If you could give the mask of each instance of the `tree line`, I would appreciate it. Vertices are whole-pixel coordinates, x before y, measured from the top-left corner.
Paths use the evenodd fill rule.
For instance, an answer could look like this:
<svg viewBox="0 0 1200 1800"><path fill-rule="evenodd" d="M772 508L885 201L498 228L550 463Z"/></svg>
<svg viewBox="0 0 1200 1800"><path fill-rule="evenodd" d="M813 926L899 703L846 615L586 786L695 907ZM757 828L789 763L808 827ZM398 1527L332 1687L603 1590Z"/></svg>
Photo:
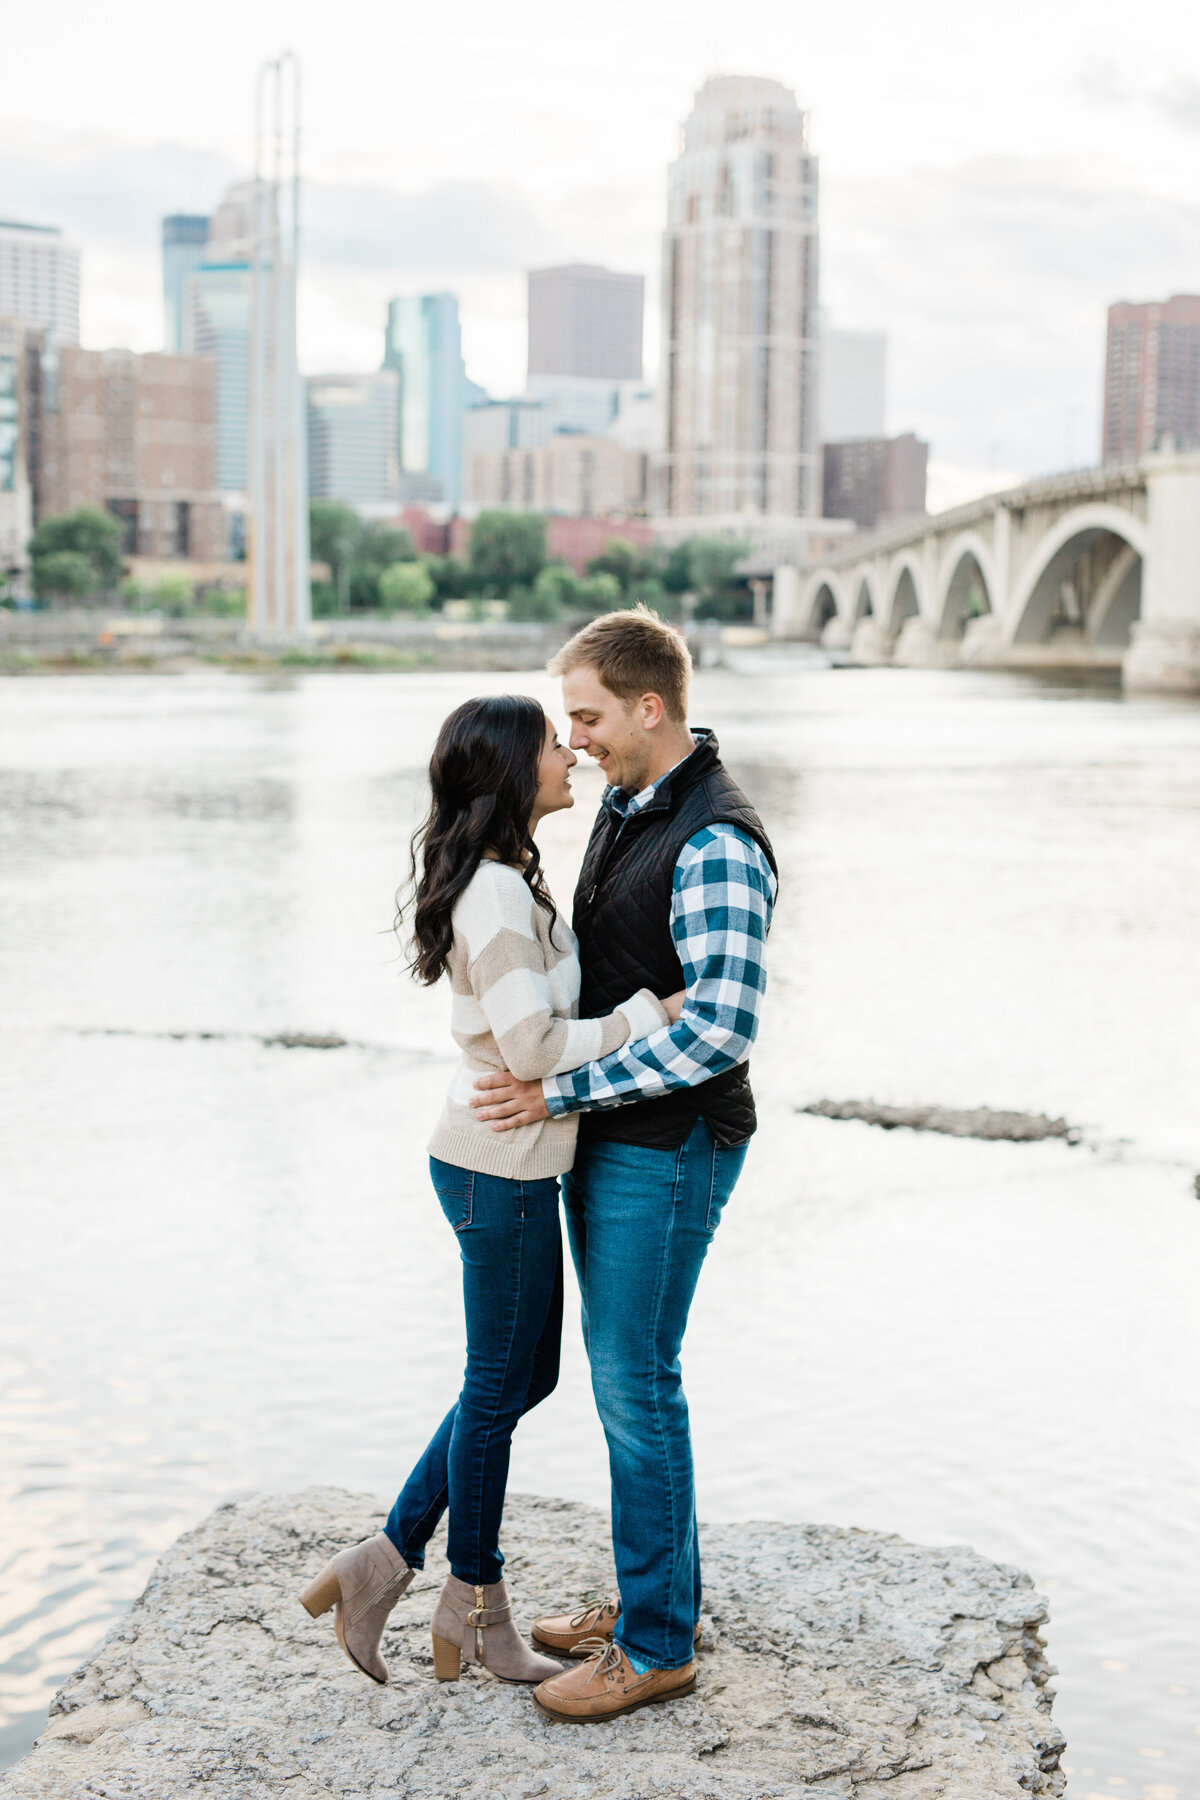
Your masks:
<svg viewBox="0 0 1200 1800"><path fill-rule="evenodd" d="M749 547L727 539L698 536L670 548L639 546L615 535L579 574L568 562L548 558L545 515L486 510L472 522L466 555L420 555L405 528L362 519L354 509L332 501L310 503L310 554L325 573L311 584L315 617L368 613L417 617L442 608L448 600L503 601L507 617L522 622L591 616L642 601L667 618L680 618L688 595L696 618L736 619L751 614L750 594L735 567ZM33 592L43 604L82 602L119 596L136 605L149 603L173 614L198 610L235 615L244 608L244 591L216 587L202 593L181 570L145 587L124 576L121 521L101 509L87 507L40 523L29 544Z"/></svg>

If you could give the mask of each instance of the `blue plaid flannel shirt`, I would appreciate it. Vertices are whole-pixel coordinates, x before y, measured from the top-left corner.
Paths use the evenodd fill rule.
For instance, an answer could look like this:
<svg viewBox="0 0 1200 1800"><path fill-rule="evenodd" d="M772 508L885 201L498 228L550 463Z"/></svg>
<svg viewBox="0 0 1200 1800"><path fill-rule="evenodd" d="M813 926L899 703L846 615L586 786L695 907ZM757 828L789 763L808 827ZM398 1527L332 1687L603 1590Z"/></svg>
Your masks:
<svg viewBox="0 0 1200 1800"><path fill-rule="evenodd" d="M757 1033L760 1007L766 984L764 953L777 885L764 853L747 834L728 824L716 824L702 829L685 844L673 872L670 930L683 968L686 997L678 1021L580 1068L541 1082L547 1108L551 1116L615 1106L707 1080L746 1060ZM620 816L627 816L649 802L654 786L633 796L610 786L602 802Z"/></svg>

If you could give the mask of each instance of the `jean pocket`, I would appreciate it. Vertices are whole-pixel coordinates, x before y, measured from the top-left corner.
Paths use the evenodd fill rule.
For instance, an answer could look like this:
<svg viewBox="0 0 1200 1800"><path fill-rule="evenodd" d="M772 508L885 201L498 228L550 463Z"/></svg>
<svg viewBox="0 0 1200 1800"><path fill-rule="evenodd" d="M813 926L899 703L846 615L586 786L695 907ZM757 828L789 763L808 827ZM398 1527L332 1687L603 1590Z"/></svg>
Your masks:
<svg viewBox="0 0 1200 1800"><path fill-rule="evenodd" d="M456 1233L468 1228L472 1222L475 1173L431 1158L431 1177L439 1202L448 1221Z"/></svg>

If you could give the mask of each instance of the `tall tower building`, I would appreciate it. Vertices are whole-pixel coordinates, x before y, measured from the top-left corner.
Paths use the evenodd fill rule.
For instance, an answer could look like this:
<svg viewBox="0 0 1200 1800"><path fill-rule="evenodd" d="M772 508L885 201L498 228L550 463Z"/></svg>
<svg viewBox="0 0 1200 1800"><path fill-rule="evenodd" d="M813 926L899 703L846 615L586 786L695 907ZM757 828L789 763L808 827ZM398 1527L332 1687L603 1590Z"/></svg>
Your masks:
<svg viewBox="0 0 1200 1800"><path fill-rule="evenodd" d="M398 377L395 371L386 369L374 373L312 376L306 382L308 431L309 490L311 497L339 501L366 511L395 511L399 498L398 443Z"/></svg>
<svg viewBox="0 0 1200 1800"><path fill-rule="evenodd" d="M187 353L215 357L217 364L217 445L218 485L227 495L246 491L248 475L249 393L252 314L251 261L255 183L247 182L231 186L212 217L202 255L193 268L181 275L181 348Z"/></svg>
<svg viewBox="0 0 1200 1800"><path fill-rule="evenodd" d="M398 445L401 494L406 501L440 500L457 509L462 493L462 413L468 397L456 296L446 292L396 298L389 302L383 367L399 373Z"/></svg>
<svg viewBox="0 0 1200 1800"><path fill-rule="evenodd" d="M807 119L789 88L769 78L722 76L706 81L684 126L682 152L669 171L667 228L664 237L662 382L664 429L658 496L660 510L674 516L813 515L819 510L817 439L818 160L808 147Z"/></svg>
<svg viewBox="0 0 1200 1800"><path fill-rule="evenodd" d="M72 344L79 342L80 261L78 248L65 240L58 228L0 221L0 315L15 319L25 326L44 329L51 343Z"/></svg>
<svg viewBox="0 0 1200 1800"><path fill-rule="evenodd" d="M1114 304L1109 307L1101 459L1107 463L1131 460L1171 439L1179 449L1200 447L1200 296L1176 295L1164 302Z"/></svg>
<svg viewBox="0 0 1200 1800"><path fill-rule="evenodd" d="M184 279L183 350L190 354L215 358L217 366L217 477L219 487L228 494L243 493L247 487L248 459L250 347L252 315L251 271L248 262L206 262Z"/></svg>
<svg viewBox="0 0 1200 1800"><path fill-rule="evenodd" d="M528 277L528 376L591 378L606 381L641 381L643 369L644 276L618 272L598 266L575 264L530 271Z"/></svg>
<svg viewBox="0 0 1200 1800"><path fill-rule="evenodd" d="M168 352L183 349L183 285L186 277L200 267L206 256L211 221L207 215L177 215L165 216L161 222L164 323L164 347Z"/></svg>

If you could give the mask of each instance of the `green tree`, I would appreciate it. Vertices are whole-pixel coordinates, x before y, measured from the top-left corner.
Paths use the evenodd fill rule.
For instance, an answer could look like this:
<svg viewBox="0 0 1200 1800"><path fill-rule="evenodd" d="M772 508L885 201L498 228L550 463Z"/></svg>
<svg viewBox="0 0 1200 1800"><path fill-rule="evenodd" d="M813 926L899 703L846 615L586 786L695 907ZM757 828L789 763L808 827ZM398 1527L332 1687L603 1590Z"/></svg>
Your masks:
<svg viewBox="0 0 1200 1800"><path fill-rule="evenodd" d="M548 570L542 570L532 588L518 587L511 590L508 601L508 618L515 622L547 623L555 621L562 616L563 607L558 597L558 584L543 580Z"/></svg>
<svg viewBox="0 0 1200 1800"><path fill-rule="evenodd" d="M397 611L416 613L427 611L429 602L436 592L433 576L422 561L412 560L394 563L382 571L378 581L380 603L385 615L390 616Z"/></svg>
<svg viewBox="0 0 1200 1800"><path fill-rule="evenodd" d="M122 524L110 514L96 507L82 507L72 512L42 521L30 539L28 548L32 566L35 591L39 593L67 592L39 584L37 565L49 557L70 554L86 558L95 577L86 591L77 585L70 592L70 597L117 588L122 576ZM58 580L63 579L61 565Z"/></svg>
<svg viewBox="0 0 1200 1800"><path fill-rule="evenodd" d="M562 561L555 561L544 565L538 574L531 590L531 596L540 612L529 617L538 616L551 619L578 608L582 584L571 565Z"/></svg>
<svg viewBox="0 0 1200 1800"><path fill-rule="evenodd" d="M614 538L608 542L602 552L588 561L585 566L587 575L609 573L617 580L623 593L627 594L636 586L658 576L657 561L653 550L644 550L621 538Z"/></svg>
<svg viewBox="0 0 1200 1800"><path fill-rule="evenodd" d="M385 570L398 563L416 561L415 547L407 530L373 522L362 525L350 572L350 607L371 607L381 605L380 580Z"/></svg>
<svg viewBox="0 0 1200 1800"><path fill-rule="evenodd" d="M325 500L311 500L309 509L310 548L313 560L327 564L331 570L332 583L339 612L349 609L351 567L363 528L362 521L352 508L341 503Z"/></svg>
<svg viewBox="0 0 1200 1800"><path fill-rule="evenodd" d="M470 569L466 560L456 555L450 554L445 556L427 556L423 560L435 584L434 604L440 606L447 600L465 598L473 591L474 583Z"/></svg>
<svg viewBox="0 0 1200 1800"><path fill-rule="evenodd" d="M668 550L662 573L662 585L668 594L695 594L697 619L738 619L751 613L746 584L737 577L735 566L751 547L733 538L685 538L684 544L676 544Z"/></svg>
<svg viewBox="0 0 1200 1800"><path fill-rule="evenodd" d="M89 598L96 593L99 585L95 567L87 555L77 550L56 550L41 554L32 563L32 581L35 593L39 598L52 600L81 599Z"/></svg>
<svg viewBox="0 0 1200 1800"><path fill-rule="evenodd" d="M158 580L153 590L154 603L172 617L182 617L190 610L194 599L194 586L191 580L181 575L165 575Z"/></svg>
<svg viewBox="0 0 1200 1800"><path fill-rule="evenodd" d="M594 617L624 607L626 601L616 576L606 570L589 575L580 586L576 608Z"/></svg>
<svg viewBox="0 0 1200 1800"><path fill-rule="evenodd" d="M546 520L542 514L497 511L483 511L475 521L471 531L470 550L471 571L480 591L504 598L513 587L533 584L546 561Z"/></svg>
<svg viewBox="0 0 1200 1800"><path fill-rule="evenodd" d="M689 591L691 583L690 552L692 540L685 540L670 547L666 556L662 571L662 581L666 592L677 595Z"/></svg>

